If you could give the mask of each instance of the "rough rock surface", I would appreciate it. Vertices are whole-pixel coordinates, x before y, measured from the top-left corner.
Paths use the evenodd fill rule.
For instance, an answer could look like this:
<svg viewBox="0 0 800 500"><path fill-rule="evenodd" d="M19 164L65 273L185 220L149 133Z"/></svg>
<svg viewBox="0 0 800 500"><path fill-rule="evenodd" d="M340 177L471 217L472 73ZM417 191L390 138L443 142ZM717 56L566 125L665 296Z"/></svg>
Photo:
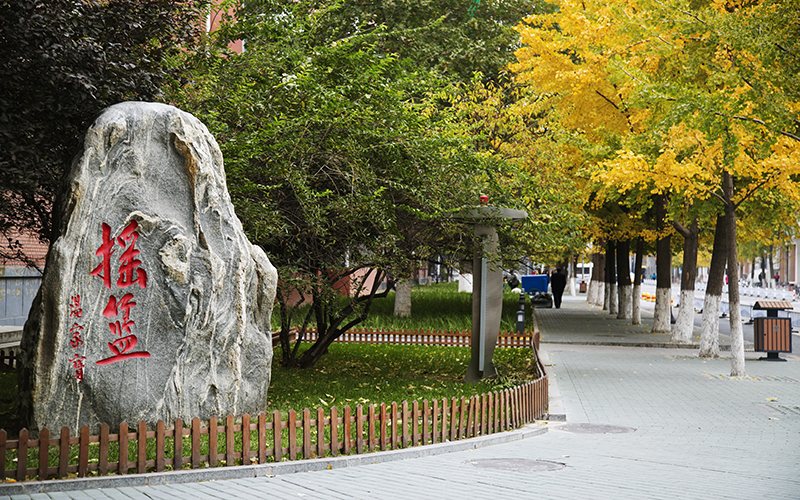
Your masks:
<svg viewBox="0 0 800 500"><path fill-rule="evenodd" d="M221 151L205 126L192 115L163 104L127 102L105 109L86 134L83 150L76 158L56 208L58 235L48 254L43 283L26 324L22 344L20 383L20 417L32 429L69 427L73 432L85 424L96 431L102 422L110 425L164 422L264 412L270 378L272 354L270 319L278 275L262 250L248 242L228 195Z"/></svg>

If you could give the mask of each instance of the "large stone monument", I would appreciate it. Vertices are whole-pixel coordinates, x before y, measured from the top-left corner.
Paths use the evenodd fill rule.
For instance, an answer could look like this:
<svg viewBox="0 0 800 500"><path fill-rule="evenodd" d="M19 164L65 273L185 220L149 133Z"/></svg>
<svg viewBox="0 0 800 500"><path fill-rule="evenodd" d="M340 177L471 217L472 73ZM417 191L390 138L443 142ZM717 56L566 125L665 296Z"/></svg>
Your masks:
<svg viewBox="0 0 800 500"><path fill-rule="evenodd" d="M23 331L20 380L20 415L32 429L69 427L73 431L86 424L96 431L101 423L111 424L165 421L264 412L270 378L272 354L270 320L278 275L262 250L248 242L228 195L221 151L205 126L192 115L163 104L127 102L106 109L87 132L82 152L77 156L56 206L57 237L49 250L43 282Z"/></svg>

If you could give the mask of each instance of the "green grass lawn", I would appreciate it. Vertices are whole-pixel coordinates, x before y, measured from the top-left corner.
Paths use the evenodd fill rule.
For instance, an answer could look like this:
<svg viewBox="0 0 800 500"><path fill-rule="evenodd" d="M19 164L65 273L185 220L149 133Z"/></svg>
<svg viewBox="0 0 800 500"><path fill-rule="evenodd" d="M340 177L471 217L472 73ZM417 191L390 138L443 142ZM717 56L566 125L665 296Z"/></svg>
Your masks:
<svg viewBox="0 0 800 500"><path fill-rule="evenodd" d="M364 405L419 400L468 396L514 385L519 381L538 377L530 349L496 349L495 362L501 376L498 380L466 385L462 380L470 359L470 349L465 347L347 344L334 343L314 368L304 370L288 369L280 366L281 355L279 347L274 355L268 406L268 411L337 406L360 404ZM452 282L429 285L419 285L412 288L412 314L408 317L394 317L394 291L385 298L376 299L367 320L357 328L409 330L471 330L472 294L458 292L458 283ZM519 294L505 293L500 331L515 331Z"/></svg>
<svg viewBox="0 0 800 500"><path fill-rule="evenodd" d="M458 293L458 282L418 285L412 288L412 315L407 317L397 317L393 316L395 292L390 292L387 297L375 299L372 305L367 319L356 328L372 328L409 330L414 329L455 331L456 330L470 330L472 322L472 293ZM500 331L514 332L516 326L516 315L519 305L519 294L507 292L503 294L503 302ZM273 329L279 329L279 318L277 308L273 314ZM299 325L305 316L301 310L295 317ZM526 311L529 319L530 312Z"/></svg>
<svg viewBox="0 0 800 500"><path fill-rule="evenodd" d="M328 352L313 368L301 370L284 368L276 361L280 359L280 349L275 354L267 405L268 411L311 408L324 408L376 404L417 400L430 400L475 395L515 385L519 382L536 379L537 373L533 367L533 357L531 349L504 348L495 350L495 362L501 376L498 380L466 385L462 380L470 359L470 349L466 347L420 346L381 344L345 344L333 343Z"/></svg>

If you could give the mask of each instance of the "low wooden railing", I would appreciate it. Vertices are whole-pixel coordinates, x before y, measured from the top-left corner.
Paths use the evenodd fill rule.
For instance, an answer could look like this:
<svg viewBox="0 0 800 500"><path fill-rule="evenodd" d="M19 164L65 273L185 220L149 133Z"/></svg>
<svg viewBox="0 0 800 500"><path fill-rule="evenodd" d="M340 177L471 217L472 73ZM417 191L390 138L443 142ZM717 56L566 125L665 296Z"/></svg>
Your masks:
<svg viewBox="0 0 800 500"><path fill-rule="evenodd" d="M0 349L0 372L11 372L16 371L17 363L17 355L15 351L11 349L7 350L3 349Z"/></svg>
<svg viewBox="0 0 800 500"><path fill-rule="evenodd" d="M252 418L247 414L238 419L228 415L221 423L215 416L205 422L195 417L188 427L179 418L169 430L161 420L152 430L142 421L132 429L124 422L112 434L109 425L103 424L98 435L92 435L86 425L74 437L66 427L54 438L47 428L40 431L37 439L31 439L28 430L21 430L17 439L9 439L5 430L0 430L0 458L3 464L2 477L19 481L93 475L142 473L208 467L257 464L344 454L359 454L373 451L405 448L488 435L516 428L543 416L548 408L548 382L543 366L538 362L540 378L510 389L460 399L407 402L342 408L342 413L334 406L326 416L324 408L317 409L313 419L311 410L265 413ZM468 345L469 332L391 332L367 330L347 332L341 342L399 343L438 345ZM538 333L520 335L502 335L497 346L538 348Z"/></svg>
<svg viewBox="0 0 800 500"><path fill-rule="evenodd" d="M471 331L404 330L360 329L353 328L340 336L333 342L358 343L421 345L456 346L465 347L471 346ZM520 334L501 332L498 337L496 347L514 347L519 348L530 347L533 340L538 350L539 334L530 331ZM316 341L318 336L316 329L310 327L302 340L311 342Z"/></svg>
<svg viewBox="0 0 800 500"><path fill-rule="evenodd" d="M5 430L0 430L0 455L4 460L4 477L19 481L68 477L71 473L83 478L90 474L126 474L181 469L275 462L285 459L309 458L404 448L491 434L519 427L540 417L546 412L548 401L547 378L541 378L514 388L460 399L396 403L343 408L341 416L334 406L326 416L324 409L318 408L314 419L309 408L299 414L292 410L284 418L279 411L272 412L270 422L265 412L253 419L245 414L240 420L228 415L221 426L216 417L204 422L195 418L187 428L181 419L175 420L173 430L160 421L154 429L148 429L143 421L132 429L124 423L112 434L108 425L102 425L99 435L92 435L85 425L77 436L71 436L68 428L63 428L58 437L52 437L48 429L41 430L37 439L30 439L28 431L23 429L16 440L8 440Z"/></svg>

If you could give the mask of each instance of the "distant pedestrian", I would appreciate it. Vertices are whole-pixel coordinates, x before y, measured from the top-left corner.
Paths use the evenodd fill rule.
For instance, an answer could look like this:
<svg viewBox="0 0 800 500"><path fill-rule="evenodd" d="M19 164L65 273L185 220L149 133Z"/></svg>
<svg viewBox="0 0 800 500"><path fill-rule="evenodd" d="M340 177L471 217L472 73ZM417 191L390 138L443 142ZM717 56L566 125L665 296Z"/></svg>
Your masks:
<svg viewBox="0 0 800 500"><path fill-rule="evenodd" d="M557 268L551 276L551 284L553 293L554 301L555 308L560 308L562 302L562 298L564 290L566 286L566 275L562 273L560 268Z"/></svg>

